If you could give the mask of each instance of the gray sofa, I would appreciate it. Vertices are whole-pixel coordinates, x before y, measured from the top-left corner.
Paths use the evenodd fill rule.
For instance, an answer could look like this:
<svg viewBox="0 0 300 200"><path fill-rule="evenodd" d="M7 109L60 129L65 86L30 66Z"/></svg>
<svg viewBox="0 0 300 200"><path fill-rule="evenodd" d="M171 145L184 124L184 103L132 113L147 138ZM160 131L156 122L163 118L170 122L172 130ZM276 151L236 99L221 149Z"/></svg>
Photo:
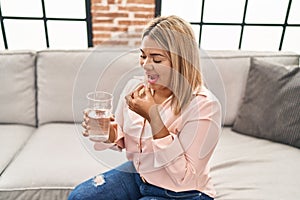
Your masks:
<svg viewBox="0 0 300 200"><path fill-rule="evenodd" d="M125 49L104 48L100 49L70 50L16 51L1 51L0 56L0 193L0 200L61 200L66 199L70 191L79 183L97 174L105 171L125 161L124 153L108 150L101 152L94 151L92 145L87 139L82 137L80 124L82 117L82 110L86 107L85 97L86 93L95 89L113 92L115 106L124 85L131 77L141 75L141 70L138 66L138 51ZM299 55L287 52L214 51L206 51L202 59L203 72L207 86L219 97L223 106L224 116L224 127L214 155L211 161L211 173L218 194L216 200L247 200L300 199L300 176L298 172L300 165L300 149L293 146L236 132L231 129L234 124L244 97L248 74L252 58L258 58L290 65L299 65Z"/></svg>

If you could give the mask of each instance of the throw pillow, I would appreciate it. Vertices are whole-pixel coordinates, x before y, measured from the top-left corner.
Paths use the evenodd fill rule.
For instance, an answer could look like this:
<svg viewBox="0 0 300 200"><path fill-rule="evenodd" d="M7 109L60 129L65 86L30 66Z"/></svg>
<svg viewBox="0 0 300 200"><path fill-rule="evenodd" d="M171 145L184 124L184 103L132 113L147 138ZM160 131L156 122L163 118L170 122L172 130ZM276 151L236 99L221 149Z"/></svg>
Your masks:
<svg viewBox="0 0 300 200"><path fill-rule="evenodd" d="M271 140L300 148L300 66L286 67L280 64L263 61L256 58L252 58L247 81L244 99L238 113L232 129L243 134Z"/></svg>

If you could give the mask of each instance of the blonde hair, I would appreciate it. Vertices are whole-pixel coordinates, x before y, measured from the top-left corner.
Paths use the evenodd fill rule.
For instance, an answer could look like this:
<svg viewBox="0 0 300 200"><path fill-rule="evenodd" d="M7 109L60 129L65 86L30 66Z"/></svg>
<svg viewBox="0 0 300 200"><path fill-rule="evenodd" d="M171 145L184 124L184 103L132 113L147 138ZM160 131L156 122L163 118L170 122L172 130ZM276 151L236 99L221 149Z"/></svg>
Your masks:
<svg viewBox="0 0 300 200"><path fill-rule="evenodd" d="M196 41L194 35L193 31L189 23L180 18L176 16L168 16L166 17L158 17L152 20L144 30L142 35L142 39L147 36L156 41L160 47L168 52L170 60L172 64L172 77L170 87L173 93L172 103L171 103L174 114L179 114L184 107L192 100L193 96L193 92L199 91L202 85L202 76L200 70L200 62L199 49Z"/></svg>

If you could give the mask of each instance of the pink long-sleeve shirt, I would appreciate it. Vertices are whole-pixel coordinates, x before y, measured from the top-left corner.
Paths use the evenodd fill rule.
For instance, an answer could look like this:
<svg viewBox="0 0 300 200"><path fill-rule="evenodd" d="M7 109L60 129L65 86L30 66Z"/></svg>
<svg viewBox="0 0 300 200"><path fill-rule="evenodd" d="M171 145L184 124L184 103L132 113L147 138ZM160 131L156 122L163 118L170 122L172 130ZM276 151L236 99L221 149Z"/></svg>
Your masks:
<svg viewBox="0 0 300 200"><path fill-rule="evenodd" d="M110 144L100 143L96 144L95 148L99 150L113 146L126 149L127 158L133 162L137 171L148 183L177 192L191 190L198 190L212 197L216 195L209 173L210 169L208 163L216 145L221 131L221 110L219 102L210 91L203 87L201 91L195 95L193 99L180 115L174 115L171 109L171 96L159 106L159 112L163 122L170 133L170 135L160 139L153 139L150 124L143 118L129 109L125 101L124 97L135 89L141 81L136 80L132 80L126 86L120 98L119 104L116 110L115 115L116 121L118 125L117 138L115 142Z"/></svg>

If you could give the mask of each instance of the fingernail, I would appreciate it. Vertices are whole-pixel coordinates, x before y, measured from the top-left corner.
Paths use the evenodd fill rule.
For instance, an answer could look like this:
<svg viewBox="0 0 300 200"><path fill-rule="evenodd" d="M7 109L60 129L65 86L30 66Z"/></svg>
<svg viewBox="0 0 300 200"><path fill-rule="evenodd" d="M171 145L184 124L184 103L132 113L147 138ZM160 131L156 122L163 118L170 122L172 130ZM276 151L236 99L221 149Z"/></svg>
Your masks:
<svg viewBox="0 0 300 200"><path fill-rule="evenodd" d="M82 131L82 135L86 137L89 135L85 130L83 133Z"/></svg>

